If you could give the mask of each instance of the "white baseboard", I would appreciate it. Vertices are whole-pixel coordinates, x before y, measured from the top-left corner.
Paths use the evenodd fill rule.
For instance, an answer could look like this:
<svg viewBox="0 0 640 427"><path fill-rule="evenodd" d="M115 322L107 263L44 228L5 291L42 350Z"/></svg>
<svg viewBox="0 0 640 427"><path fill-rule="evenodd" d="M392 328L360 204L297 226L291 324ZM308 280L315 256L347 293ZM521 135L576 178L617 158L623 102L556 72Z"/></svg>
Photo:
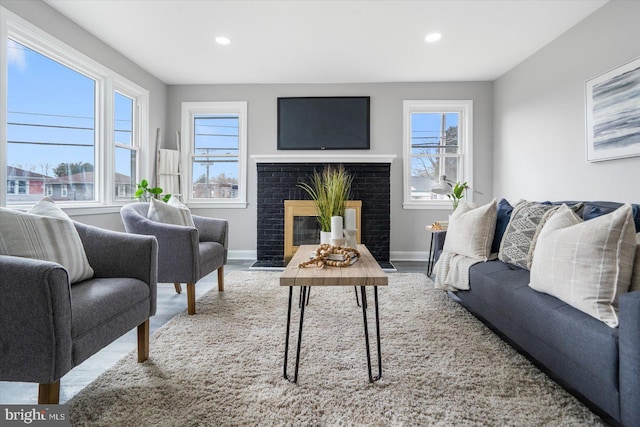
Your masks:
<svg viewBox="0 0 640 427"><path fill-rule="evenodd" d="M229 250L228 253L228 259L233 260L256 260L257 258L257 251L255 250Z"/></svg>
<svg viewBox="0 0 640 427"><path fill-rule="evenodd" d="M426 262L428 259L428 251L390 251L390 261L413 261Z"/></svg>

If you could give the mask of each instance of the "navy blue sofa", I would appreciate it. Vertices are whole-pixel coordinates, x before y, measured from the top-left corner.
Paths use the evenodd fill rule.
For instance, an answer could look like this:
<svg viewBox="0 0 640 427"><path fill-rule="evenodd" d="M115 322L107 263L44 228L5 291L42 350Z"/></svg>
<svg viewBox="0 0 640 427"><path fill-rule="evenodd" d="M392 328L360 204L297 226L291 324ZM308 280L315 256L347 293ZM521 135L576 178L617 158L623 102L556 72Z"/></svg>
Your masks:
<svg viewBox="0 0 640 427"><path fill-rule="evenodd" d="M630 292L621 296L619 303L619 328L613 328L552 296L535 291L529 287L529 271L495 260L474 265L470 270L470 290L449 292L451 297L484 322L507 342L530 359L553 379L585 403L608 423L626 426L640 426L640 291ZM607 202L587 202L583 214L588 219L615 209L620 204ZM440 233L434 243L439 257L447 233ZM634 214L638 231L640 231L640 209L634 204Z"/></svg>

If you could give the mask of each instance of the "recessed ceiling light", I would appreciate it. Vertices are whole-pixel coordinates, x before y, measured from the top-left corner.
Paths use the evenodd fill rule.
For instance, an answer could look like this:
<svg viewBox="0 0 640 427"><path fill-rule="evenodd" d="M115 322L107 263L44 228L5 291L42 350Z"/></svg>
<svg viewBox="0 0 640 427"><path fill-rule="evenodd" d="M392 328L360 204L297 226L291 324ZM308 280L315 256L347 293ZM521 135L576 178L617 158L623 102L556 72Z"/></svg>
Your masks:
<svg viewBox="0 0 640 427"><path fill-rule="evenodd" d="M442 35L439 33L429 33L425 38L426 41L432 43L430 42L435 42L441 39Z"/></svg>
<svg viewBox="0 0 640 427"><path fill-rule="evenodd" d="M226 45L230 44L231 40L227 37L221 36L218 37L216 37L215 40L218 44L225 45Z"/></svg>

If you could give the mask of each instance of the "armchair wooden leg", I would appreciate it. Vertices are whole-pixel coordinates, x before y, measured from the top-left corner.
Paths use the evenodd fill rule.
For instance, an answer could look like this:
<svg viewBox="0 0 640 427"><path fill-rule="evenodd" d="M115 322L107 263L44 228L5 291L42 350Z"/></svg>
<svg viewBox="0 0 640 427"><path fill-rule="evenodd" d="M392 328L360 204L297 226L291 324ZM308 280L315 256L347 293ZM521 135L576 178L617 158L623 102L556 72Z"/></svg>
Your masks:
<svg viewBox="0 0 640 427"><path fill-rule="evenodd" d="M138 353L138 362L142 362L148 359L149 353L149 344L150 326L150 322L148 318L146 321L141 324L137 327Z"/></svg>
<svg viewBox="0 0 640 427"><path fill-rule="evenodd" d="M195 283L187 283L187 293L188 311L188 315L192 315L196 313L196 308L195 310L196 305L195 288Z"/></svg>
<svg viewBox="0 0 640 427"><path fill-rule="evenodd" d="M42 405L51 404L59 404L60 380L56 382L47 384L39 384L38 395L38 404Z"/></svg>
<svg viewBox="0 0 640 427"><path fill-rule="evenodd" d="M218 268L217 273L218 287L219 291L224 291L224 266L222 266Z"/></svg>
<svg viewBox="0 0 640 427"><path fill-rule="evenodd" d="M176 293L181 294L182 290L181 283L177 282L174 282L174 285Z"/></svg>

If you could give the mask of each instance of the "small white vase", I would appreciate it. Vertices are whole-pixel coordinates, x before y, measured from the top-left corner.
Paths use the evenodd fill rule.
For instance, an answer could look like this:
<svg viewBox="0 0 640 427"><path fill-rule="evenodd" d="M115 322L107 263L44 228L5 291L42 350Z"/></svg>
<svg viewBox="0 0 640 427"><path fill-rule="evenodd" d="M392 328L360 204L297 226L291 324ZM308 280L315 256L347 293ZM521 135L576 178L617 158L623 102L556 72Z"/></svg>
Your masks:
<svg viewBox="0 0 640 427"><path fill-rule="evenodd" d="M320 244L331 244L331 233L330 231L326 232L324 231L320 231Z"/></svg>

